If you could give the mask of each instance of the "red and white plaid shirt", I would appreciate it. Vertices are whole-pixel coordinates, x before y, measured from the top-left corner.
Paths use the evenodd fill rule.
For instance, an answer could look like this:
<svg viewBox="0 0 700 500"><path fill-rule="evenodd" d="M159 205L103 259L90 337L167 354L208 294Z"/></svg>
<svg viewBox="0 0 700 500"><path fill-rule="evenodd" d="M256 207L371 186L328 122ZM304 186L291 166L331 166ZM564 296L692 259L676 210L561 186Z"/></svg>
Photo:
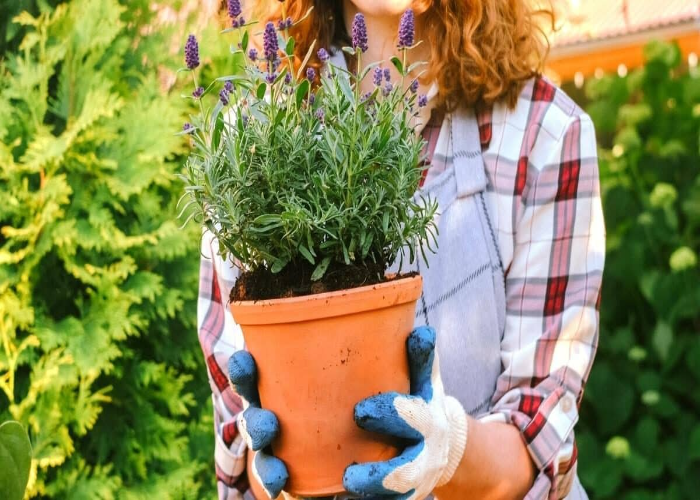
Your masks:
<svg viewBox="0 0 700 500"><path fill-rule="evenodd" d="M488 414L481 420L510 422L519 429L539 472L527 499L565 498L574 483L577 456L573 428L578 418L578 408L598 343L598 310L605 249L605 232L601 205L595 135L592 121L571 99L545 79L539 78L526 83L514 110L500 104L477 112L483 156L489 182L485 196L497 238L506 278L506 322L501 348L502 369ZM239 498L249 489L245 472L246 448L236 430L235 417L242 405L227 380L227 360L234 351L244 347L241 332L233 320L227 306L229 292L236 277L236 269L216 256L217 244L208 234L203 238L198 313L199 337L208 367L215 412L216 443L215 452L219 497L223 499ZM445 154L437 140L441 124L432 122L424 131L432 160L428 177L444 169Z"/></svg>

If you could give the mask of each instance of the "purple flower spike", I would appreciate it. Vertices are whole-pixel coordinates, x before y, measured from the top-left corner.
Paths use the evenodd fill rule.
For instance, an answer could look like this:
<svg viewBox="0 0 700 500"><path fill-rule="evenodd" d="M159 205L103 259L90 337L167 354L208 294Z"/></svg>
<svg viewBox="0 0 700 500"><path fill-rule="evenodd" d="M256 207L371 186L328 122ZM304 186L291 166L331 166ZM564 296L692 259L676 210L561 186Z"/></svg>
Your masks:
<svg viewBox="0 0 700 500"><path fill-rule="evenodd" d="M284 83L287 84L287 85L291 83L292 78L291 73L288 72L285 74Z"/></svg>
<svg viewBox="0 0 700 500"><path fill-rule="evenodd" d="M184 50L185 56L185 60L187 68L191 70L199 66L200 63L199 58L199 52L198 43L194 35L190 34L187 39Z"/></svg>
<svg viewBox="0 0 700 500"><path fill-rule="evenodd" d="M423 94L424 95L420 95L418 99L418 103L419 107L423 107L427 106L428 101L427 96Z"/></svg>
<svg viewBox="0 0 700 500"><path fill-rule="evenodd" d="M236 20L240 16L242 12L240 0L228 0L227 4L228 6L228 15L232 20Z"/></svg>
<svg viewBox="0 0 700 500"><path fill-rule="evenodd" d="M415 19L413 10L410 9L405 11L401 18L399 27L398 44L398 49L404 49L412 47L414 45L415 35Z"/></svg>
<svg viewBox="0 0 700 500"><path fill-rule="evenodd" d="M325 48L320 48L317 53L317 55L319 59L322 63L326 63L330 58L329 54Z"/></svg>
<svg viewBox="0 0 700 500"><path fill-rule="evenodd" d="M258 55L258 53L256 49L255 48L251 48L248 53L248 57L253 61L257 61Z"/></svg>
<svg viewBox="0 0 700 500"><path fill-rule="evenodd" d="M273 84L275 81L278 75L275 73L270 73L266 74L266 82L269 84Z"/></svg>
<svg viewBox="0 0 700 500"><path fill-rule="evenodd" d="M204 88L200 86L201 87L198 87L193 91L192 96L193 97L196 99L200 98L203 94L205 89Z"/></svg>
<svg viewBox="0 0 700 500"><path fill-rule="evenodd" d="M189 123L184 123L182 130L185 132L192 132L194 127Z"/></svg>
<svg viewBox="0 0 700 500"><path fill-rule="evenodd" d="M357 13L354 18L352 25L352 47L358 49L365 53L368 49L368 42L366 22L363 14Z"/></svg>
<svg viewBox="0 0 700 500"><path fill-rule="evenodd" d="M410 91L414 94L416 94L418 90L419 86L419 83L417 79L414 79L411 83L409 87Z"/></svg>
<svg viewBox="0 0 700 500"><path fill-rule="evenodd" d="M233 91L233 83L230 81L226 81L224 85L225 90L229 93Z"/></svg>
<svg viewBox="0 0 700 500"><path fill-rule="evenodd" d="M318 108L315 113L315 117L322 123L324 122L325 118L325 114L322 108Z"/></svg>
<svg viewBox="0 0 700 500"><path fill-rule="evenodd" d="M380 86L382 82L383 76L383 72L382 68L378 67L377 66L374 70L373 77L373 82L375 86Z"/></svg>
<svg viewBox="0 0 700 500"><path fill-rule="evenodd" d="M223 106L224 106L228 105L229 101L229 94L225 88L221 90L219 94L219 98Z"/></svg>
<svg viewBox="0 0 700 500"><path fill-rule="evenodd" d="M269 61L274 61L278 56L279 47L278 43L277 34L274 24L272 22L268 22L265 28L263 38L263 44L265 59Z"/></svg>
<svg viewBox="0 0 700 500"><path fill-rule="evenodd" d="M313 93L310 93L308 98L308 102L310 106L313 106L315 102L316 97L315 96Z"/></svg>
<svg viewBox="0 0 700 500"><path fill-rule="evenodd" d="M286 21L285 22L285 27L287 28L291 28L293 24L293 21L291 17L287 17Z"/></svg>
<svg viewBox="0 0 700 500"><path fill-rule="evenodd" d="M309 81L312 82L313 82L316 76L316 73L313 67L308 67L306 72L306 76Z"/></svg>
<svg viewBox="0 0 700 500"><path fill-rule="evenodd" d="M384 71L383 75L385 80L388 82L392 81L391 80L391 73L389 68L385 68Z"/></svg>
<svg viewBox="0 0 700 500"><path fill-rule="evenodd" d="M384 87L382 91L382 92L385 97L389 95L393 89L393 87L391 83L389 82L387 82Z"/></svg>

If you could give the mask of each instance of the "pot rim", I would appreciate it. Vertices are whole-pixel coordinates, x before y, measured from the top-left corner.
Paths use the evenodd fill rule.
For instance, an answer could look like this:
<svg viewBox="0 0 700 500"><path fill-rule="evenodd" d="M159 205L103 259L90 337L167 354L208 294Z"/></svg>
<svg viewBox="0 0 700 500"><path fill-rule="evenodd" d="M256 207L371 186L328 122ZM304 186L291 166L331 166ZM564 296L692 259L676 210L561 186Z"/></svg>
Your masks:
<svg viewBox="0 0 700 500"><path fill-rule="evenodd" d="M422 278L419 274L399 279L366 286L295 297L253 301L234 301L229 304L235 322L240 325L265 325L282 324L322 319L359 313L372 310L378 310L415 301L420 297L422 286Z"/></svg>

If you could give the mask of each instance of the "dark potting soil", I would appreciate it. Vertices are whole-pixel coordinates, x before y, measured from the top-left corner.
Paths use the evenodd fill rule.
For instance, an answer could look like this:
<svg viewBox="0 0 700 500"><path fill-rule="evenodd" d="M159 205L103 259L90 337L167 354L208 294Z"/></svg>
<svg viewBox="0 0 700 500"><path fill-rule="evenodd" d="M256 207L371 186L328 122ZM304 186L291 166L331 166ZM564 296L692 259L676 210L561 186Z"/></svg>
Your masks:
<svg viewBox="0 0 700 500"><path fill-rule="evenodd" d="M236 281L230 295L231 301L255 300L262 300L294 297L366 286L415 275L417 273L411 273L394 276L389 279L384 275L385 268L383 264L370 263L358 265L351 265L331 264L321 280L315 281L310 280L315 267L305 262L300 265L289 264L280 273L272 273L265 268L261 268L241 274Z"/></svg>

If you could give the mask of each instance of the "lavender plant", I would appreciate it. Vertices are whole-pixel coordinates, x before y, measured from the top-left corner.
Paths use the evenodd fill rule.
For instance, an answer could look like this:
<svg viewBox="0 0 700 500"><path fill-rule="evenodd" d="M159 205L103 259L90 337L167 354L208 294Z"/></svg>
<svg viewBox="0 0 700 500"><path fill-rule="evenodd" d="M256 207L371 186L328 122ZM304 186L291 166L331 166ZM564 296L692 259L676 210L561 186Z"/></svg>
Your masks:
<svg viewBox="0 0 700 500"><path fill-rule="evenodd" d="M294 66L295 42L289 30L306 19L291 20L284 13L277 25L267 22L262 31L262 50L251 46L249 30L254 24L243 20L239 1L227 2L232 26L223 33L235 32L239 41L232 52L243 62L235 74L218 78L203 89L196 78L199 59L196 39L191 35L185 47L185 61L195 89L190 97L198 102L199 111L180 133L190 136L194 147L184 172L186 206L182 211L201 223L216 236L222 257L232 256L243 271L265 270L274 273L292 269L311 280L320 280L330 267L349 266L378 269L381 274L395 259L414 261L417 251L434 248L436 230L432 222L437 204L415 193L421 176L419 165L423 142L413 127L419 106L425 105L426 97L417 95L417 63L407 67L407 52L415 46L413 11L402 16L397 55L392 60L401 80L392 83L389 70L380 63L364 66L361 59L369 44L364 17L358 13L352 25L352 46L341 48L356 60L356 72L330 64L330 48L319 48L317 54L323 66L319 71L308 65L314 48L313 44L300 65ZM372 72L374 90L362 95L359 83ZM215 105L204 106L209 94L218 95Z"/></svg>

